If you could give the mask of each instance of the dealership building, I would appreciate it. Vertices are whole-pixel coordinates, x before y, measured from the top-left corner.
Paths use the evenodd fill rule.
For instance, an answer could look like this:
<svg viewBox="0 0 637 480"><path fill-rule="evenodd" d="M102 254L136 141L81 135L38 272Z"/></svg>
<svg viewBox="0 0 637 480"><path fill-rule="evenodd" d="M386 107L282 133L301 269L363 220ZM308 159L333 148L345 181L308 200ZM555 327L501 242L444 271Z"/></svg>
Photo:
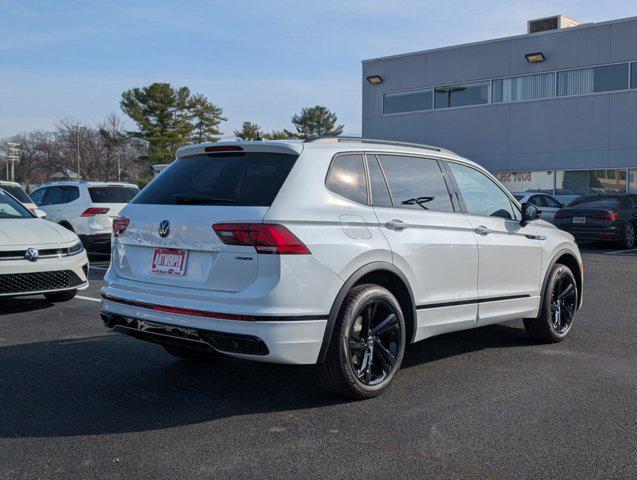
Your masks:
<svg viewBox="0 0 637 480"><path fill-rule="evenodd" d="M364 137L422 143L446 147L479 163L495 174L513 192L540 190L568 200L579 194L594 192L637 192L637 17L597 23L581 23L563 16L528 21L526 34L517 36L373 59L363 61L363 97L362 132Z"/></svg>

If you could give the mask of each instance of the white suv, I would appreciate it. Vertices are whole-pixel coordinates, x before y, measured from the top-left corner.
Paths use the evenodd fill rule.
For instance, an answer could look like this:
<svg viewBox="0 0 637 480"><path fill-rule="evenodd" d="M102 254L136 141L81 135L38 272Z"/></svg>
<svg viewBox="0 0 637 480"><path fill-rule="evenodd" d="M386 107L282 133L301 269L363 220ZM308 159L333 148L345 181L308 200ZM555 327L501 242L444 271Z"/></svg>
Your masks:
<svg viewBox="0 0 637 480"><path fill-rule="evenodd" d="M168 352L182 358L210 358L215 352L255 360L294 364L318 364L318 375L327 387L340 394L361 398L377 395L388 386L401 363L406 345L434 335L522 318L528 333L539 341L556 342L566 338L581 302L583 270L580 254L572 236L539 219L536 205L520 205L485 169L442 148L336 137L308 142L280 141L200 144L179 149L176 160L141 192L115 219L111 266L106 275L100 308L105 325L136 337L162 344Z"/></svg>
<svg viewBox="0 0 637 480"><path fill-rule="evenodd" d="M136 185L126 183L108 182L88 182L66 181L45 184L31 194L32 199L47 215L47 219L57 223L74 232L79 236L87 250L108 250L110 246L110 236L112 229L112 218L118 215L120 211L139 191Z"/></svg>

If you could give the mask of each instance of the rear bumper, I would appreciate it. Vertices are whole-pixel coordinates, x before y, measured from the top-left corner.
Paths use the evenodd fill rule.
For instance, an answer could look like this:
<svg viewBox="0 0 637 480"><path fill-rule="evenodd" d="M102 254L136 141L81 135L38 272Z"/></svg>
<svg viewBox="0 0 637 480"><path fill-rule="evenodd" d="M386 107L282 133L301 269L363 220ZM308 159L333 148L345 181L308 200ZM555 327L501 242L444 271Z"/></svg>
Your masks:
<svg viewBox="0 0 637 480"><path fill-rule="evenodd" d="M163 344L181 345L202 349L210 348L228 355L260 361L290 364L313 364L317 362L327 322L327 316L301 319L297 317L270 317L266 320L259 318L252 320L236 320L169 312L152 308L157 307L164 309L179 310L159 305L135 305L134 302L110 296L102 299L101 308L102 318L106 326L120 332L145 340Z"/></svg>
<svg viewBox="0 0 637 480"><path fill-rule="evenodd" d="M623 231L617 227L577 229L571 228L564 228L563 226L557 225L563 230L571 234L579 242L585 241L600 242L615 242L620 241L623 237Z"/></svg>

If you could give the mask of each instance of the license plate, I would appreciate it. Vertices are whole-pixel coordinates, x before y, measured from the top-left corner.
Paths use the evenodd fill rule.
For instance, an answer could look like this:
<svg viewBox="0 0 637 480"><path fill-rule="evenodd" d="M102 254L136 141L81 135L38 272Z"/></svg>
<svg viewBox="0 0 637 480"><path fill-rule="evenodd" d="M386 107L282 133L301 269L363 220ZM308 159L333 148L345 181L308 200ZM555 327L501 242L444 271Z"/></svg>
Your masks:
<svg viewBox="0 0 637 480"><path fill-rule="evenodd" d="M585 224L586 222L586 217L573 217L573 223L576 224Z"/></svg>
<svg viewBox="0 0 637 480"><path fill-rule="evenodd" d="M155 248L152 261L151 269L152 273L171 276L184 276L187 257L187 251L185 250L158 248Z"/></svg>

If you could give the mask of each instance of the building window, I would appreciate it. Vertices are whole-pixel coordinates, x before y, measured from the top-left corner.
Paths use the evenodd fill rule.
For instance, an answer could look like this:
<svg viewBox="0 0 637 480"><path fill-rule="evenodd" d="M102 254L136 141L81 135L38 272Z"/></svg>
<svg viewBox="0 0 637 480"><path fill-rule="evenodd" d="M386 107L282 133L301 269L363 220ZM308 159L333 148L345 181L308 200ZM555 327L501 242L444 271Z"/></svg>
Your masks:
<svg viewBox="0 0 637 480"><path fill-rule="evenodd" d="M555 73L542 74L521 76L493 80L492 87L492 100L494 103L503 102L510 102L541 99L553 97L555 93Z"/></svg>
<svg viewBox="0 0 637 480"><path fill-rule="evenodd" d="M637 62L631 64L631 88L633 89L637 89Z"/></svg>
<svg viewBox="0 0 637 480"><path fill-rule="evenodd" d="M627 188L626 173L624 170L609 169L605 170L560 171L556 172L556 195L580 195L590 193L625 193Z"/></svg>
<svg viewBox="0 0 637 480"><path fill-rule="evenodd" d="M633 169L628 171L628 189L629 193L637 193L637 169Z"/></svg>
<svg viewBox="0 0 637 480"><path fill-rule="evenodd" d="M457 85L451 85L436 87L434 91L435 95L434 105L436 109L441 108L455 107L484 104L489 103L489 82L480 83Z"/></svg>
<svg viewBox="0 0 637 480"><path fill-rule="evenodd" d="M387 93L383 95L383 110L384 114L400 113L426 110L430 110L432 107L432 89L425 89L423 90L416 90L403 92Z"/></svg>
<svg viewBox="0 0 637 480"><path fill-rule="evenodd" d="M562 96L575 95L620 90L624 90L628 88L628 63L622 64L611 65L558 72L557 83L557 95Z"/></svg>

